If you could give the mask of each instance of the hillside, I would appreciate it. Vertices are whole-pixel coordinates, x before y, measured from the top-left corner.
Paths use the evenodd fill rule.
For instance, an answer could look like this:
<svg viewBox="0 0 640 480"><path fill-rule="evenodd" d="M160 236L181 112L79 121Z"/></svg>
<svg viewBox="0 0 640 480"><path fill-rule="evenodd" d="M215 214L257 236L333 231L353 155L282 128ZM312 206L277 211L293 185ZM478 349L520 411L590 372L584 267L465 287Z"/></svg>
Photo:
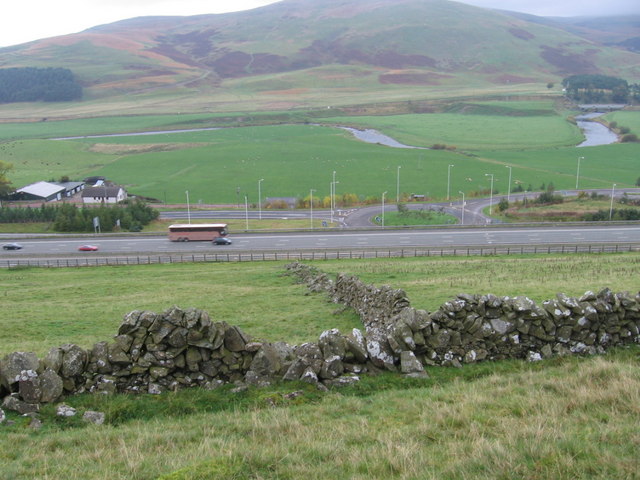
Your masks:
<svg viewBox="0 0 640 480"><path fill-rule="evenodd" d="M84 102L118 102L120 111L132 100L138 105L155 105L156 111L176 109L173 99L179 98L183 108L220 111L239 109L278 109L331 104L367 103L371 101L466 95L504 89L511 92L547 93L545 86L574 73L598 73L619 76L633 82L640 81L640 54L604 45L569 32L554 23L546 24L528 18L443 0L286 0L272 5L238 13L184 17L142 17L95 27L82 32L0 49L0 67L69 67L84 87Z"/></svg>

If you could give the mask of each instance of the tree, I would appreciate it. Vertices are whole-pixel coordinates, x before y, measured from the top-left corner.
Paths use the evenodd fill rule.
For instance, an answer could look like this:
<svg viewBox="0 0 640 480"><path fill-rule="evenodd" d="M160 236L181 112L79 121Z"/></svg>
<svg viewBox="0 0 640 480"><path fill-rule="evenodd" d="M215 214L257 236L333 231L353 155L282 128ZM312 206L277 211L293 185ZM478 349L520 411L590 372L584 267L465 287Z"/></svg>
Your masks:
<svg viewBox="0 0 640 480"><path fill-rule="evenodd" d="M13 164L1 161L0 162L0 199L5 198L11 192L12 188L11 181L7 178L7 173L13 169Z"/></svg>

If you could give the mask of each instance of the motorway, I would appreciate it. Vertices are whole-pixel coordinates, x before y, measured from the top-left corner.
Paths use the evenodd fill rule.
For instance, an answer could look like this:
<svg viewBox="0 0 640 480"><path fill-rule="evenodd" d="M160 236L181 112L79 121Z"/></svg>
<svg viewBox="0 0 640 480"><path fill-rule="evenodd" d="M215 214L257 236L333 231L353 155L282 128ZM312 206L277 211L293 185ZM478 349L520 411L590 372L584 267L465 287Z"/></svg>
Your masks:
<svg viewBox="0 0 640 480"><path fill-rule="evenodd" d="M640 225L591 225L581 226L506 227L502 226L465 228L459 227L413 230L336 230L299 233L229 234L234 244L227 246L215 246L208 242L171 242L164 236L129 235L125 236L94 235L81 237L54 236L45 238L26 238L18 240L25 248L17 251L0 251L0 259L39 257L83 257L103 254L120 255L179 253L212 253L266 251L325 250L329 249L408 248L521 245L625 244L640 243ZM87 243L98 246L99 252L78 252L77 247Z"/></svg>

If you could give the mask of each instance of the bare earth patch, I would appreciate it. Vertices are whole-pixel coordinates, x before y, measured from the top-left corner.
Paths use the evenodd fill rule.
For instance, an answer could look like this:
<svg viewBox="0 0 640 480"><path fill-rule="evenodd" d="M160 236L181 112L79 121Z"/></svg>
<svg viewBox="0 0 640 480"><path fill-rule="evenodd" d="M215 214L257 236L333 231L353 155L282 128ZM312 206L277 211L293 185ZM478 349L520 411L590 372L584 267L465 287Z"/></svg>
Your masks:
<svg viewBox="0 0 640 480"><path fill-rule="evenodd" d="M197 147L207 145L206 143L173 143L151 144L140 144L136 145L118 144L113 144L95 143L89 149L89 151L97 153L120 155L129 154L172 151Z"/></svg>

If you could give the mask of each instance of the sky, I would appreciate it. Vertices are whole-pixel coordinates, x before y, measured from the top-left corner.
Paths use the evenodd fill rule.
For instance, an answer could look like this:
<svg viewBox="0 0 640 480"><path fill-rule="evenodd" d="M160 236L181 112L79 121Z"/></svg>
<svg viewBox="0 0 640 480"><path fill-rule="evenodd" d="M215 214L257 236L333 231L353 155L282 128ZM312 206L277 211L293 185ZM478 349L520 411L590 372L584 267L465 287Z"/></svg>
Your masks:
<svg viewBox="0 0 640 480"><path fill-rule="evenodd" d="M49 37L79 32L91 27L140 16L165 15L190 15L223 13L261 7L277 0L6 0L0 18L0 48ZM457 0L471 5L523 12L541 16L579 16L640 14L640 0Z"/></svg>

